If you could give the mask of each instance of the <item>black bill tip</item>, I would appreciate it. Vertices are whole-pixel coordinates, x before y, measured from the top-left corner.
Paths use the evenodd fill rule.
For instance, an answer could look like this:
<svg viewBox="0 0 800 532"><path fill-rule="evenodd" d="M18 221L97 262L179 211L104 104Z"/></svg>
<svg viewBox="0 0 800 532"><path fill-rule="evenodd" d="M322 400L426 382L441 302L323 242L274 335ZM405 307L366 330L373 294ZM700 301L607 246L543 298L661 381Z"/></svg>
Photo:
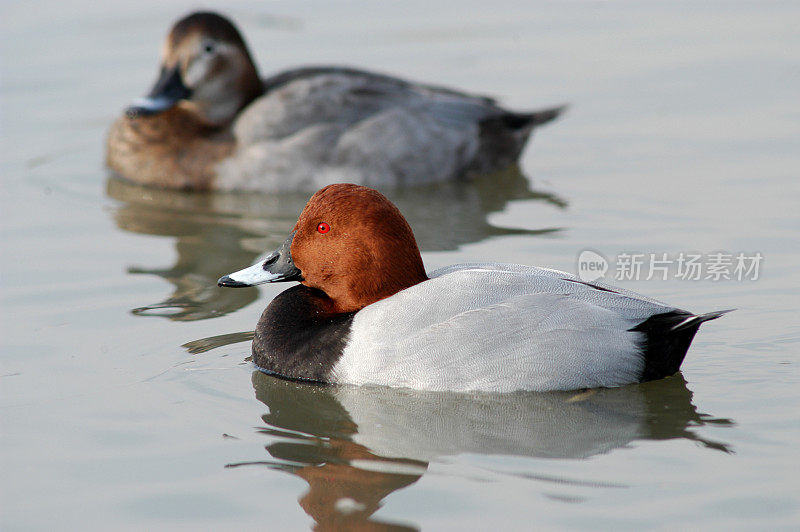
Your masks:
<svg viewBox="0 0 800 532"><path fill-rule="evenodd" d="M137 118L141 116L151 116L159 113L160 112L140 106L131 105L125 109L125 115L129 118L133 119Z"/></svg>
<svg viewBox="0 0 800 532"><path fill-rule="evenodd" d="M231 287L235 288L242 287L247 287L251 285L232 279L229 275L225 275L218 280L218 287Z"/></svg>

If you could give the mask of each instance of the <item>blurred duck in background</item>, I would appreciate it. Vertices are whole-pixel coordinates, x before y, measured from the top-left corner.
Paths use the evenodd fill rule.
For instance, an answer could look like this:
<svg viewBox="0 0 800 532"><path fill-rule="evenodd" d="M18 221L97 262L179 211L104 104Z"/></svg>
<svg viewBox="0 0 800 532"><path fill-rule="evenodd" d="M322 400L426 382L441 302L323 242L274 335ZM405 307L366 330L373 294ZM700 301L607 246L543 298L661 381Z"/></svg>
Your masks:
<svg viewBox="0 0 800 532"><path fill-rule="evenodd" d="M216 13L196 12L175 23L165 42L159 76L149 95L136 99L113 125L107 139L107 165L124 178L144 185L185 190L253 190L265 192L313 191L329 183L344 181L381 188L443 181L500 170L515 164L534 128L555 119L564 109L560 106L533 112L511 112L499 106L493 99L350 68L327 66L291 69L262 81L242 36L232 22Z"/></svg>

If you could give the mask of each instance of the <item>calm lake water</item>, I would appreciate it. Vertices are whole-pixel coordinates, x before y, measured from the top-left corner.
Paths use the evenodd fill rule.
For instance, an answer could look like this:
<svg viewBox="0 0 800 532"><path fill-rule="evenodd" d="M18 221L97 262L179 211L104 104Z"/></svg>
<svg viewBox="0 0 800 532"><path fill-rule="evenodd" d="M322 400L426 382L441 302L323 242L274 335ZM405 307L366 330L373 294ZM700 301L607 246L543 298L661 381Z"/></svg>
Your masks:
<svg viewBox="0 0 800 532"><path fill-rule="evenodd" d="M0 120L2 163L0 418L0 529L131 529L178 528L450 530L603 529L794 529L800 527L800 275L800 38L797 3L637 4L506 2L404 2L331 7L327 2L226 3L226 12L240 24L264 73L299 64L346 63L495 96L519 110L569 102L571 109L561 120L539 131L516 170L476 181L389 193L408 217L419 239L427 267L482 260L536 264L575 272L579 252L591 249L609 260L608 280L623 272L624 253L646 258L640 279L618 284L697 312L737 307L737 311L702 327L679 375L658 382L583 393L529 394L437 394L377 388L315 387L262 376L247 360L250 334L264 306L286 285L234 291L218 289L214 282L282 241L307 197L184 194L144 189L109 180L103 164L104 132L129 100L146 92L155 76L160 43L172 21L199 4L149 1L135 3L39 2L3 3ZM671 270L647 280L651 253L676 261L680 254L700 254L707 269L712 254L762 256L757 278L687 280Z"/></svg>

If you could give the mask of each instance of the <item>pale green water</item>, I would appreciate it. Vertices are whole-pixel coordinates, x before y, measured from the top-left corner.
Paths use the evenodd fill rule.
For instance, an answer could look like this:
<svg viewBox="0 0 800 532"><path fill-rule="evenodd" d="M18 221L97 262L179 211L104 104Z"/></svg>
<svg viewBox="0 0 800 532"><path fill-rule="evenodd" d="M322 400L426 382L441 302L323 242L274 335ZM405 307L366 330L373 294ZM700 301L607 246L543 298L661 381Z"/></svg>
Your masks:
<svg viewBox="0 0 800 532"><path fill-rule="evenodd" d="M131 98L144 93L155 75L158 50L170 22L197 4L149 2L130 7L51 3L2 4L0 123L2 143L2 329L0 361L0 529L204 528L295 529L390 525L415 529L796 529L800 524L800 401L798 363L800 352L800 106L800 9L791 3L710 5L495 2L442 6L411 2L369 7L330 7L327 3L233 4L227 11L239 22L264 72L306 63L347 63L497 96L519 109L562 103L573 105L564 119L540 131L523 156L520 173L511 172L464 186L448 185L389 194L410 219L429 269L456 262L487 260L535 264L573 271L579 251L590 248L601 253L761 252L764 257L758 281L629 280L624 286L698 312L737 307L737 311L701 328L679 376L645 385L581 394L464 395L298 385L253 373L246 339L266 303L286 286L234 291L215 288L216 277L242 267L284 238L306 198L178 195L107 182L102 160L105 129Z"/></svg>

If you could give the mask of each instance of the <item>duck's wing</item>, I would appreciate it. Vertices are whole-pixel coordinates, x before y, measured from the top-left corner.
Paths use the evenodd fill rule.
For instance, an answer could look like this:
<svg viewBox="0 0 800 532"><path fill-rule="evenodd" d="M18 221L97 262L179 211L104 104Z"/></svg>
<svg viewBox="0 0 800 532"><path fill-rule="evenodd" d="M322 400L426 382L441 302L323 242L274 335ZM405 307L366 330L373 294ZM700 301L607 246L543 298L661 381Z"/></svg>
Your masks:
<svg viewBox="0 0 800 532"><path fill-rule="evenodd" d="M546 123L556 118L567 108L563 105L530 112L512 112L500 106L495 98L466 92L436 85L413 82L387 75L348 67L328 66L317 66L291 69L264 80L265 92L267 96L274 92L279 92L282 98L286 98L287 87L296 82L323 88L313 96L322 98L323 102L313 102L317 108L329 107L333 113L342 112L348 119L352 117L348 108L332 104L327 99L327 91L349 93L347 104L362 110L362 116L377 108L387 108L400 106L424 105L431 114L444 121L459 126L469 123L490 123L514 130L532 127ZM304 98L311 96L302 90L298 93Z"/></svg>
<svg viewBox="0 0 800 532"><path fill-rule="evenodd" d="M234 127L238 150L231 167L224 171L234 183L221 183L221 188L249 188L242 180L263 183L264 176L278 176L278 181L264 186L275 191L282 188L315 189L333 182L344 181L373 186L388 186L447 180L470 170L483 171L514 163L530 131L533 117L552 119L558 112L531 114L512 113L497 106L492 99L443 88L412 83L388 76L348 68L320 67L292 70L266 80L267 92L244 110Z"/></svg>
<svg viewBox="0 0 800 532"><path fill-rule="evenodd" d="M283 71L264 80L264 88L267 93L296 80L324 75L335 75L352 79L363 78L368 78L371 82L392 85L401 89L423 89L427 91L459 97L480 100L487 104L493 105L497 103L495 99L488 96L476 95L446 87L429 84L415 83L388 75L344 66L308 66Z"/></svg>
<svg viewBox="0 0 800 532"><path fill-rule="evenodd" d="M690 314L651 300L603 286L583 283L566 273L536 268L502 265L471 265L432 272L431 279L359 311L354 319L349 342L333 372L340 382L360 384L370 383L436 390L459 390L513 391L521 389L541 391L614 386L641 381L648 363L646 353L648 332L634 329L654 315L677 313Z"/></svg>
<svg viewBox="0 0 800 532"><path fill-rule="evenodd" d="M413 83L389 76L345 67L306 67L283 72L265 80L265 94L245 110L236 127L237 137L246 143L262 140L286 138L314 125L327 124L347 128L390 109L418 110L421 106L438 119L460 125L504 113L491 98L475 96L449 89Z"/></svg>

